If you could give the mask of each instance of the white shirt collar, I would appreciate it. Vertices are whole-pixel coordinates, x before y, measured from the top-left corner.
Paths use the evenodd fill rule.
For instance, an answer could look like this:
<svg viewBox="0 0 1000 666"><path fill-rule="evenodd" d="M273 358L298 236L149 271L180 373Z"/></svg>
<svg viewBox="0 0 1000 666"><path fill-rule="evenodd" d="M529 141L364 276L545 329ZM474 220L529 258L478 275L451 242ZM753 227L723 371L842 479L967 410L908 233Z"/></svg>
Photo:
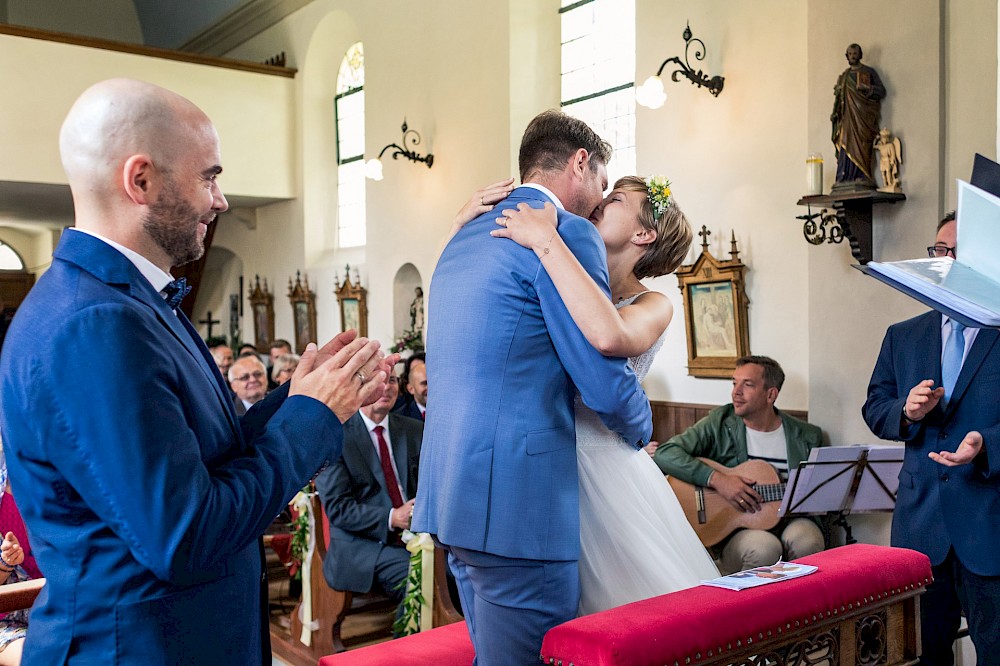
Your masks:
<svg viewBox="0 0 1000 666"><path fill-rule="evenodd" d="M380 425L388 432L388 413L381 421L377 423L372 420L365 414L359 410L359 413L365 424L368 431L371 432L375 429L374 428Z"/></svg>
<svg viewBox="0 0 1000 666"><path fill-rule="evenodd" d="M104 242L124 255L148 281L158 293L173 280L172 276L162 270L140 254L91 230L74 227L70 230L87 234Z"/></svg>
<svg viewBox="0 0 1000 666"><path fill-rule="evenodd" d="M551 199L555 206L560 209L565 210L564 206L558 197L550 190L542 185L535 183L522 183L521 187L526 187L533 188L541 192Z"/></svg>

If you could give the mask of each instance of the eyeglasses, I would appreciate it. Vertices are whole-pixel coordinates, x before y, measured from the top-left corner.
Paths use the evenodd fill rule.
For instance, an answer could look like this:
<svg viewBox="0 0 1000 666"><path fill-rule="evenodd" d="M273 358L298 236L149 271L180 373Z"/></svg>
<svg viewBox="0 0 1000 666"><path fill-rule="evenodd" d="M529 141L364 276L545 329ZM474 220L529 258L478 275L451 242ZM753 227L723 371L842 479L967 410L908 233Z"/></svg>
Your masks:
<svg viewBox="0 0 1000 666"><path fill-rule="evenodd" d="M951 256L954 260L956 257L955 251L957 247L951 247L941 244L937 244L927 247L928 258Z"/></svg>
<svg viewBox="0 0 1000 666"><path fill-rule="evenodd" d="M259 381L264 379L265 375L264 371L254 371L254 372L235 377L230 381L237 382L244 382L248 381L253 378Z"/></svg>

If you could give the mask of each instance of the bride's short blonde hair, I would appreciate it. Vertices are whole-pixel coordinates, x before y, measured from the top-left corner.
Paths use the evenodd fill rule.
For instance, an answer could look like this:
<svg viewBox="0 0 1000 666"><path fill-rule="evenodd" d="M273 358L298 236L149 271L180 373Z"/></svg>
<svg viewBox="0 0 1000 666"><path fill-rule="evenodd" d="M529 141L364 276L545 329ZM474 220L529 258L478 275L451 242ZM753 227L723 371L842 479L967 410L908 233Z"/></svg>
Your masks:
<svg viewBox="0 0 1000 666"><path fill-rule="evenodd" d="M645 179L637 176L626 176L619 179L614 185L614 189L626 191L639 192L645 195L638 217L641 227L656 232L656 239L648 246L645 254L637 263L633 270L636 278L655 277L672 273L681 265L689 250L693 236L691 226L672 195L670 203L659 220L655 219L653 206L648 197L648 189Z"/></svg>

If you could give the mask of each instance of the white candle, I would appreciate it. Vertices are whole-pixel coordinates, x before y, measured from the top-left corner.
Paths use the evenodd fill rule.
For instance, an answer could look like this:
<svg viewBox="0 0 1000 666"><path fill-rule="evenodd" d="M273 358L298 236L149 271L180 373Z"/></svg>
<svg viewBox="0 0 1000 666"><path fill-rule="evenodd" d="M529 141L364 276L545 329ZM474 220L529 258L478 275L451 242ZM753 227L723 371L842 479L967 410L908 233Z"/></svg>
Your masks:
<svg viewBox="0 0 1000 666"><path fill-rule="evenodd" d="M812 153L807 157L806 164L806 195L819 195L823 194L823 159L821 153Z"/></svg>

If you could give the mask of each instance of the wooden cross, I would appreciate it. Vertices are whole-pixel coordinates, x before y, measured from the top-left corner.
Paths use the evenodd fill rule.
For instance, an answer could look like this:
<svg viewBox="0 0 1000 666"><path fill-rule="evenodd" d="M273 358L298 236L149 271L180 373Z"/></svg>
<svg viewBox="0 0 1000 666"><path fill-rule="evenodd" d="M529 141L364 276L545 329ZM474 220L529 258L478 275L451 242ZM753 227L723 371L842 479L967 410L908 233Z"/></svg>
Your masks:
<svg viewBox="0 0 1000 666"><path fill-rule="evenodd" d="M212 338L213 326L217 324L221 324L221 320L212 320L212 312L208 310L206 318L207 319L199 320L198 324L206 324L208 329L206 338Z"/></svg>
<svg viewBox="0 0 1000 666"><path fill-rule="evenodd" d="M697 234L703 238L702 245L703 249L707 251L708 245L708 236L712 233L704 224L701 230Z"/></svg>

